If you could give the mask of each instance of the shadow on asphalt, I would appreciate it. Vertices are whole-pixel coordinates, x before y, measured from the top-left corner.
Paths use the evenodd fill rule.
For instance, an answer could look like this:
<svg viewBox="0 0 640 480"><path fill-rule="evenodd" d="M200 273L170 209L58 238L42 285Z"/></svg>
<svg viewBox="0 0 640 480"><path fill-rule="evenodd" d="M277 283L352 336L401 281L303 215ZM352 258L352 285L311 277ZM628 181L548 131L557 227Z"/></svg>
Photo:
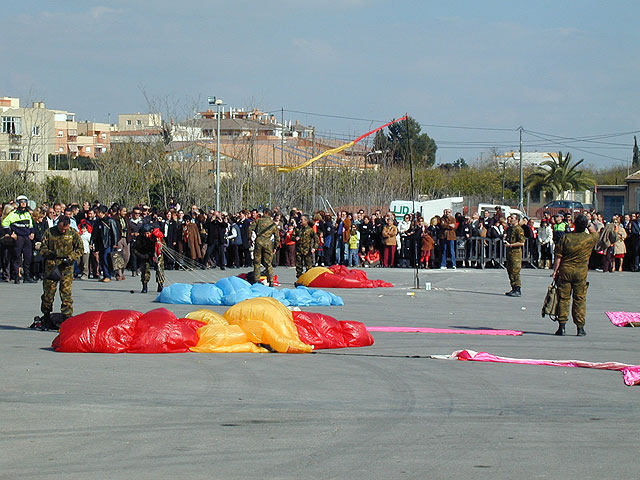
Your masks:
<svg viewBox="0 0 640 480"><path fill-rule="evenodd" d="M504 330L500 328L486 327L465 326L457 325L450 325L449 328L473 330L484 330L488 331L499 330ZM523 334L534 335L554 335L554 333L542 332L528 331L520 330Z"/></svg>
<svg viewBox="0 0 640 480"><path fill-rule="evenodd" d="M19 327L11 325L0 325L0 330L33 330L28 327Z"/></svg>

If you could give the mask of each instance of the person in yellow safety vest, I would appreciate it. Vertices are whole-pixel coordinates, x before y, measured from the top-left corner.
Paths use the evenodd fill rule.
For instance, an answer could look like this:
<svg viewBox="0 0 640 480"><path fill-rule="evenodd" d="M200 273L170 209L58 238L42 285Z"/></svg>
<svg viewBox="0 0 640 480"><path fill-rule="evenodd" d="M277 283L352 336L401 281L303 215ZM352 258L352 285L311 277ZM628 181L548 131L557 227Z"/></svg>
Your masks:
<svg viewBox="0 0 640 480"><path fill-rule="evenodd" d="M19 207L12 212L1 222L1 226L9 230L10 235L14 242L12 251L11 272L11 277L17 285L20 283L20 267L22 263L23 274L22 277L25 283L37 283L30 275L30 269L33 253L32 243L34 236L33 220L28 208L28 197L21 195L15 199Z"/></svg>

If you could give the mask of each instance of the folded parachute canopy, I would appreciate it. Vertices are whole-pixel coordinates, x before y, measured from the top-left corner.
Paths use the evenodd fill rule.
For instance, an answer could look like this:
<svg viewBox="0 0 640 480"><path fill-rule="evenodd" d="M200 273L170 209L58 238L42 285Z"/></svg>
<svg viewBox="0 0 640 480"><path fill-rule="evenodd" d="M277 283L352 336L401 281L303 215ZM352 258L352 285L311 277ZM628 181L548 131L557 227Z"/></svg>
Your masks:
<svg viewBox="0 0 640 480"><path fill-rule="evenodd" d="M226 277L213 284L188 284L178 283L165 287L155 300L160 303L206 305L222 305L231 306L248 299L260 297L271 297L276 299L286 306L341 306L345 304L341 298L329 292L300 286L294 289L278 289L266 286L260 283L251 284L245 280L238 277Z"/></svg>
<svg viewBox="0 0 640 480"><path fill-rule="evenodd" d="M91 311L70 318L63 323L52 345L57 352L131 353L230 352L246 352L263 353L271 350L282 353L307 353L316 348L337 348L367 346L373 344L373 339L362 322L340 321L327 315L305 312L292 312L280 302L270 297L262 297L243 301L230 308L222 315L209 310L200 310L189 313L186 318L179 319L171 312L163 308L153 310L145 314L133 310Z"/></svg>
<svg viewBox="0 0 640 480"><path fill-rule="evenodd" d="M636 312L627 312L621 311L619 312L605 312L605 313L613 325L620 327L640 327L640 313Z"/></svg>
<svg viewBox="0 0 640 480"><path fill-rule="evenodd" d="M328 268L320 267L314 267L310 269L298 278L297 283L304 286L319 288L364 288L393 287L393 284L380 280L370 280L364 271L355 269L351 270L346 267L339 265L334 265Z"/></svg>

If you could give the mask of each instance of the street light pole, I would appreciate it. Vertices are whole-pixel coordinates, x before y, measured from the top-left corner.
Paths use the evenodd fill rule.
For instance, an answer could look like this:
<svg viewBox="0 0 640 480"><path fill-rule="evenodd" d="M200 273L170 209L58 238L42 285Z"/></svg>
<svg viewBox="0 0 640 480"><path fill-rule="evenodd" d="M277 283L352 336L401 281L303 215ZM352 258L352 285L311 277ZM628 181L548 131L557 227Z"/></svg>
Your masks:
<svg viewBox="0 0 640 480"><path fill-rule="evenodd" d="M217 99L216 101L217 113L217 123L216 146L216 211L220 212L220 127L221 123L220 114L220 105L222 104L221 100Z"/></svg>
<svg viewBox="0 0 640 480"><path fill-rule="evenodd" d="M221 99L219 99L214 96L210 96L207 98L209 106L216 106L217 125L216 142L216 202L215 207L216 211L220 211L220 122L221 124L220 115L220 106L224 104Z"/></svg>

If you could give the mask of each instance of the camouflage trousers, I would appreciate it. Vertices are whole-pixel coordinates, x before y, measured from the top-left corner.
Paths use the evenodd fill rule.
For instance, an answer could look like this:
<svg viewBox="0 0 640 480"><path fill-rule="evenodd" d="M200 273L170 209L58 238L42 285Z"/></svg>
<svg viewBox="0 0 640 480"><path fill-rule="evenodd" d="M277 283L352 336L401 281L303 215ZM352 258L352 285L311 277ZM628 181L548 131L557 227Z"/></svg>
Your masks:
<svg viewBox="0 0 640 480"><path fill-rule="evenodd" d="M557 312L559 323L567 323L569 314L569 304L573 295L573 302L571 310L573 321L577 326L584 326L586 317L586 296L588 287L588 283L583 275L576 276L560 271L557 278L558 307Z"/></svg>
<svg viewBox="0 0 640 480"><path fill-rule="evenodd" d="M141 271L141 283L146 284L150 282L152 262L148 260L140 260L139 267ZM154 267L156 273L155 274L156 282L159 284L165 284L164 263L164 259L162 255L160 255L157 262Z"/></svg>
<svg viewBox="0 0 640 480"><path fill-rule="evenodd" d="M521 287L520 273L522 265L522 255L520 251L516 251L518 252L507 253L506 260L505 264L509 278L510 284L512 288L517 287Z"/></svg>
<svg viewBox="0 0 640 480"><path fill-rule="evenodd" d="M303 269L306 273L306 271L313 267L314 255L310 251L307 253L303 253L299 251L296 251L296 258L295 262L296 270L296 277L299 278L303 273Z"/></svg>
<svg viewBox="0 0 640 480"><path fill-rule="evenodd" d="M55 265L46 265L45 268L43 284L43 293L41 297L41 313L51 313L53 310L53 306L58 283L60 284L59 291L61 302L61 313L66 316L73 316L73 310L72 288L73 276L73 267L61 268L62 279L59 282L45 279L55 267Z"/></svg>
<svg viewBox="0 0 640 480"><path fill-rule="evenodd" d="M270 285L273 280L273 268L272 264L273 258L273 246L264 246L256 243L254 247L253 255L254 277L256 282L260 281L261 267L263 265L266 269L267 280Z"/></svg>

